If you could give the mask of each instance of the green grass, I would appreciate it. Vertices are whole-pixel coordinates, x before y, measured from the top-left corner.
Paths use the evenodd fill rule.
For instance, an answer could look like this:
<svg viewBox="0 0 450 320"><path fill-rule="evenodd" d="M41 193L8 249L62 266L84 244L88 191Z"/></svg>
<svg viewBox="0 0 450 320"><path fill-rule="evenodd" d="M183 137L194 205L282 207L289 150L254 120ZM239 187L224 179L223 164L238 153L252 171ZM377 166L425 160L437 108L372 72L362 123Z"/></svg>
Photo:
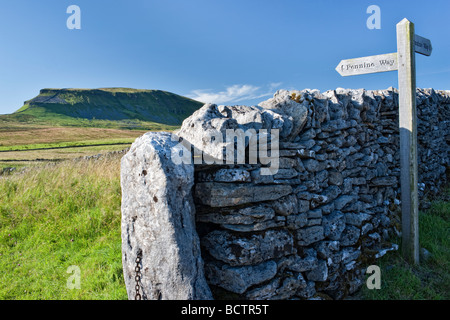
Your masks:
<svg viewBox="0 0 450 320"><path fill-rule="evenodd" d="M107 154L113 152L118 152L128 148L131 144L126 145L121 144L119 145L113 145L91 146L69 148L53 149L42 149L25 151L0 152L0 168L9 167L14 167L19 170L20 168L38 165L49 161L52 162L78 158L92 156L100 154Z"/></svg>
<svg viewBox="0 0 450 320"><path fill-rule="evenodd" d="M178 129L180 126L159 123L151 121L146 121L135 119L112 120L100 119L88 119L68 116L51 112L50 112L44 108L35 107L31 114L21 113L16 113L5 115L0 115L0 125L2 129L8 126L11 127L16 127L25 124L31 126L69 127L94 128L118 129L133 130L162 131L172 131Z"/></svg>
<svg viewBox="0 0 450 320"><path fill-rule="evenodd" d="M119 158L110 160L94 161L68 162L32 168L25 174L16 174L0 178L0 272L0 299L127 299L123 278L121 259L120 211L121 196L119 173ZM70 275L67 270L73 264L81 269L81 289L68 289L67 284Z"/></svg>
<svg viewBox="0 0 450 320"><path fill-rule="evenodd" d="M445 200L437 200L433 202L431 208L423 212L420 212L419 219L419 238L421 248L424 248L432 254L428 259L421 258L420 264L416 266L408 264L402 257L401 244L401 239L396 239L399 244L400 250L396 252L390 252L376 262L381 270L381 290L370 290L363 286L362 295L366 300L446 300L450 299L450 203L447 196ZM444 195L450 195L450 190L445 190Z"/></svg>
<svg viewBox="0 0 450 320"><path fill-rule="evenodd" d="M26 164L19 162L12 162L14 161L8 162L2 162L0 159L0 171L1 171L5 168L9 168L14 167L17 169L15 170L21 169L27 166L26 165Z"/></svg>
<svg viewBox="0 0 450 320"><path fill-rule="evenodd" d="M65 148L82 147L91 146L110 145L127 144L131 144L137 138L118 138L116 139L90 140L88 141L76 141L53 143L48 143L32 144L9 146L0 146L0 152L13 151L22 151L31 150L48 149Z"/></svg>

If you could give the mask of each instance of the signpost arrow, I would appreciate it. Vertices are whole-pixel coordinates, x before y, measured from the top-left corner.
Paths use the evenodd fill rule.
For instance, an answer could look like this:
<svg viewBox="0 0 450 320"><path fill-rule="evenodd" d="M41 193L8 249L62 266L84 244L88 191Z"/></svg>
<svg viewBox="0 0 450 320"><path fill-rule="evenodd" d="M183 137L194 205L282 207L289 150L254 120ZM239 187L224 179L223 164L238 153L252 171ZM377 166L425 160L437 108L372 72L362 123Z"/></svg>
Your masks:
<svg viewBox="0 0 450 320"><path fill-rule="evenodd" d="M398 70L399 96L400 155L402 215L402 243L404 256L409 262L419 264L419 235L418 212L418 175L417 152L416 90L415 52L430 57L432 50L431 41L415 34L414 29L414 24L404 18L397 26L397 52L393 53L352 59L342 60L336 68L337 72L343 76L349 76Z"/></svg>
<svg viewBox="0 0 450 320"><path fill-rule="evenodd" d="M432 52L432 48L431 41L418 35L414 35L414 38L415 52L426 56L430 56Z"/></svg>
<svg viewBox="0 0 450 320"><path fill-rule="evenodd" d="M383 72L394 71L398 69L397 53L392 53L386 54L364 57L344 60L342 60L336 68L336 71L342 76L349 76L365 74L372 73L376 73Z"/></svg>

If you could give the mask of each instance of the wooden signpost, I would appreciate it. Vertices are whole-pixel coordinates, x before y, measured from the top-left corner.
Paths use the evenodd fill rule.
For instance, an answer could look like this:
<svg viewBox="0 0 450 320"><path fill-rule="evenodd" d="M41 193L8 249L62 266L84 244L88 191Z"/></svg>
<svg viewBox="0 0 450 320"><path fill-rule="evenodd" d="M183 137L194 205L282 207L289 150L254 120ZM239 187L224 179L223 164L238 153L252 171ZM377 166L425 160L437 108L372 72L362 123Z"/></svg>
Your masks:
<svg viewBox="0 0 450 320"><path fill-rule="evenodd" d="M399 98L400 157L401 175L400 179L401 187L402 225L402 250L405 258L412 263L419 264L419 234L418 211L418 180L417 147L416 92L415 53L431 56L432 46L430 40L414 34L414 24L406 19L402 19L397 25L397 52L393 53L359 58L342 60L336 68L337 72L343 76L349 76L398 70Z"/></svg>

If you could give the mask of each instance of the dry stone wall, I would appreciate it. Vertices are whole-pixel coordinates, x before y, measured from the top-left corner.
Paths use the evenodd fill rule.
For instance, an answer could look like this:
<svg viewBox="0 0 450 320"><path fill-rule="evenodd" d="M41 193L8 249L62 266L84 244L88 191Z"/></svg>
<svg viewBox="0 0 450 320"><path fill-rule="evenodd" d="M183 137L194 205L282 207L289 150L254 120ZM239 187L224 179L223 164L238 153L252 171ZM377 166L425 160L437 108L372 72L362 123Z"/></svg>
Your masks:
<svg viewBox="0 0 450 320"><path fill-rule="evenodd" d="M388 251L397 247L389 241L392 235L400 232L399 209L400 202L399 165L398 92L391 89L376 91L338 89L322 93L316 90L290 91L280 90L270 99L257 106L220 106L207 104L185 120L175 139L186 148L183 154L184 165L192 169L192 192L176 199L193 204L203 263L199 263L201 282L205 279L212 292L202 296L218 299L294 299L328 298L340 299L357 291L363 285L365 268ZM450 92L427 89L417 89L420 198L424 204L428 194L436 193L448 181L450 132ZM237 144L226 140L227 130L257 133L257 138L267 137L269 144L263 151L274 151L278 146L277 169L272 174L262 173L274 163L251 162L249 156L252 145L250 136L245 143L245 163L238 163L224 151L225 147ZM135 235L127 234L127 226L123 223L121 236L129 242ZM124 182L122 188L124 194L130 191ZM211 140L211 132L220 132L218 136ZM129 205L123 200L123 212ZM181 179L167 172L171 179ZM124 245L124 254L131 250ZM202 284L200 292L207 292ZM153 197L144 193L141 197ZM149 263L158 264L156 259Z"/></svg>

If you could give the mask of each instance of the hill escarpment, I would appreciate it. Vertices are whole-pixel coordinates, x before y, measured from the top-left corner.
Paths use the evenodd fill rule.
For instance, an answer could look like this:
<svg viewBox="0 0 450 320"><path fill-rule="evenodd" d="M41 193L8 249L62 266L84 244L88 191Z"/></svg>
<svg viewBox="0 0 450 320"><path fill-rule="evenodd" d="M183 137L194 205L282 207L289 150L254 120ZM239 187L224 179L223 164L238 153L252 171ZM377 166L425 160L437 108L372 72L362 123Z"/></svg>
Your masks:
<svg viewBox="0 0 450 320"><path fill-rule="evenodd" d="M39 117L64 117L105 120L118 120L133 119L145 121L150 121L170 125L180 125L182 121L203 105L202 103L167 91L123 88L102 88L98 89L42 89L38 96L24 102L24 106L14 113Z"/></svg>

